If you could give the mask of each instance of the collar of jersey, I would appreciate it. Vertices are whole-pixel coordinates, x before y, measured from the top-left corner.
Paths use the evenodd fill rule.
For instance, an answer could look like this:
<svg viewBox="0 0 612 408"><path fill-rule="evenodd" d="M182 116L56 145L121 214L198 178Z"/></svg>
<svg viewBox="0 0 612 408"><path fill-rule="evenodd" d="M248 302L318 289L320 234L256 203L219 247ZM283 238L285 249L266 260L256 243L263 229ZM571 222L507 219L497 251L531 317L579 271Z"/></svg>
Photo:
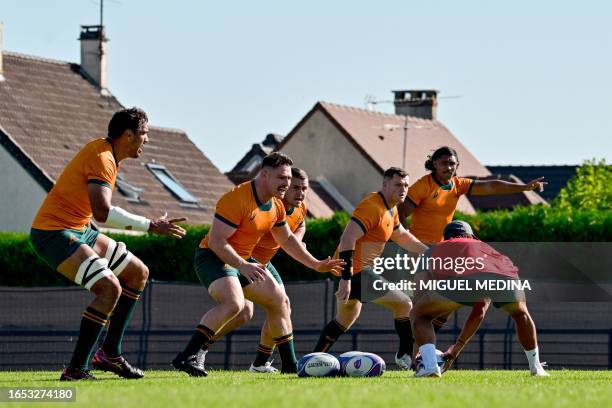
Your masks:
<svg viewBox="0 0 612 408"><path fill-rule="evenodd" d="M253 195L258 206L260 210L265 211L269 211L272 207L272 199L271 199L266 203L262 203L259 198L257 194L255 184L255 180L252 180L251 185L253 193Z"/></svg>
<svg viewBox="0 0 612 408"><path fill-rule="evenodd" d="M112 143L110 137L109 139L108 137L104 139L111 145L111 149L113 157L115 161L115 165L118 166L119 163L118 162L115 155L114 147Z"/></svg>
<svg viewBox="0 0 612 408"><path fill-rule="evenodd" d="M433 179L439 186L442 190L452 190L454 186L454 183L453 178L451 178L450 183L446 184L441 183L435 175L433 172L431 175Z"/></svg>
<svg viewBox="0 0 612 408"><path fill-rule="evenodd" d="M380 196L386 208L393 217L393 209L389 207L389 206L382 192L379 191L378 193Z"/></svg>
<svg viewBox="0 0 612 408"><path fill-rule="evenodd" d="M292 215L296 208L297 207L291 207L291 208L286 210L286 215Z"/></svg>

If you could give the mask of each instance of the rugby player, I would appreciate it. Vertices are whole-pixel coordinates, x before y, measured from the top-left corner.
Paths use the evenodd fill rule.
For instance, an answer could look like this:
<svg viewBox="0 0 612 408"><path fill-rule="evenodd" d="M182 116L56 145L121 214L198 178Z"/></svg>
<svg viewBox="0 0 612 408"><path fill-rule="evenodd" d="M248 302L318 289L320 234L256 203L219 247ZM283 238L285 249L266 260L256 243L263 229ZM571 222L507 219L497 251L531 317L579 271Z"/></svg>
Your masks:
<svg viewBox="0 0 612 408"><path fill-rule="evenodd" d="M281 356L281 373L293 373L297 371L288 298L282 288L265 265L252 258L252 253L259 240L269 232L277 243L291 256L306 266L320 272L339 271L345 263L341 260L333 259L317 260L309 253L291 231L287 224L285 210L281 201L290 185L292 160L284 154L276 152L264 157L262 168L255 180L241 184L220 198L211 228L196 250L195 267L197 275L217 304L204 315L184 350L178 353L172 363L174 367L192 376L207 376L204 366L197 354L201 350L206 350L217 334L224 326L242 311L245 306L245 298L261 306L265 311L268 330Z"/></svg>
<svg viewBox="0 0 612 408"><path fill-rule="evenodd" d="M538 189L541 192L546 184L541 177L533 180L526 184L516 183L499 180L478 180L455 176L460 163L456 150L451 147L444 146L437 149L425 162L425 167L431 173L422 177L409 188L406 199L398 205L399 217L404 227L408 228L407 217L412 214L412 220L410 226L411 233L422 242L430 244L439 242L443 240L443 229L453 218L460 195L473 195L477 196L511 194ZM489 306L489 300L474 303L472 310L463 326L470 332L474 326L477 329L484 318ZM434 323L434 327L437 333L447 320L448 316L440 316Z"/></svg>
<svg viewBox="0 0 612 408"><path fill-rule="evenodd" d="M108 137L94 140L85 145L67 165L42 204L32 224L30 239L37 254L54 269L69 279L94 293L95 297L83 314L75 350L69 365L63 370L60 381L96 379L88 370L89 360L103 327L108 325L104 341L93 357L94 368L112 372L124 378L140 378L144 375L142 371L128 363L122 355L122 338L148 278L148 270L142 261L128 251L124 243L115 241L91 227L91 218L110 227L170 235L178 239L185 235L185 230L175 224L187 218L168 219L166 215L155 220L132 214L110 203L120 163L123 159L139 157L148 141L148 119L145 112L136 107L115 112L108 125Z"/></svg>
<svg viewBox="0 0 612 408"><path fill-rule="evenodd" d="M347 331L359 316L363 302L371 301L393 312L395 328L400 340L399 348L396 354L396 362L402 369L410 369L413 338L409 315L411 308L410 298L403 292L379 285L375 282L387 283L384 279L373 271L373 260L381 255L388 240L392 240L407 251L418 254L428 249L400 224L396 205L405 199L409 183L408 174L400 168L392 167L384 172L381 191L368 194L357 206L341 237L337 252L339 257L346 262L341 275L336 294L337 298L337 315L325 327L314 350L316 352L327 352L343 333Z"/></svg>
<svg viewBox="0 0 612 408"><path fill-rule="evenodd" d="M282 200L285 210L287 223L296 238L301 241L306 231L305 219L307 214L307 208L304 201L309 186L307 172L293 166L291 170L292 176L290 185ZM278 371L269 360L275 348L274 342L269 333L267 321L265 321L262 327L260 342L255 359L248 370L255 373L273 373ZM281 247L274 239L272 233L268 232L258 242L252 253L252 257L262 264L269 270L284 292L284 286L281 278L276 269L270 261ZM215 337L215 341L251 320L253 316L254 308L252 301L245 300L245 306L241 313L223 327Z"/></svg>
<svg viewBox="0 0 612 408"><path fill-rule="evenodd" d="M414 377L439 377L441 372L436 360L435 334L432 323L437 316L446 316L465 305L470 306L475 302L488 297L493 304L511 316L515 323L518 339L524 350L529 364L531 374L535 376L548 376L539 359L539 352L535 325L527 309L524 293L519 289L491 290L486 289L465 291L436 289L427 291L417 296L411 314L414 336L424 363L417 370ZM511 260L483 242L476 239L470 225L463 221L453 221L446 226L443 232L445 240L424 253L425 260L429 258L434 262L427 263L424 271L427 280L440 280L465 279L471 282L491 280L518 281L518 270ZM443 259L445 266L448 259L453 259L462 257L462 273L451 268L446 270L441 263L436 263L435 259ZM456 356L461 350L455 350ZM471 258L471 263L464 261Z"/></svg>

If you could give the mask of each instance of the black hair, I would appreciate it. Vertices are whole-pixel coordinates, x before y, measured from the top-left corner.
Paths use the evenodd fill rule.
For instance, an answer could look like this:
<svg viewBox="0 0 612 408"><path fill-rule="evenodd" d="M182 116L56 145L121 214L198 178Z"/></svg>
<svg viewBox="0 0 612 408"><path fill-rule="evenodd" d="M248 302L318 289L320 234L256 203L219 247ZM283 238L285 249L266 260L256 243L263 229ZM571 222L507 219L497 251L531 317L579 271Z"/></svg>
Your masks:
<svg viewBox="0 0 612 408"><path fill-rule="evenodd" d="M408 176L408 172L398 167L391 167L386 170L385 171L383 177L385 179L390 179L394 177L396 175L400 176L402 178Z"/></svg>
<svg viewBox="0 0 612 408"><path fill-rule="evenodd" d="M266 156L263 160L261 166L262 168L267 167L277 168L284 165L293 166L293 161L288 156L282 153L278 152L274 152Z"/></svg>
<svg viewBox="0 0 612 408"><path fill-rule="evenodd" d="M306 172L305 171L301 169L296 167L292 167L291 171L292 173L292 177L295 178L299 179L303 181L304 181L308 180L308 176Z"/></svg>
<svg viewBox="0 0 612 408"><path fill-rule="evenodd" d="M117 139L123 134L125 130L131 130L136 132L141 125L148 122L147 114L142 109L135 107L129 109L125 109L115 112L108 125L108 138L113 139Z"/></svg>
<svg viewBox="0 0 612 408"><path fill-rule="evenodd" d="M443 146L435 150L433 154L428 157L424 165L426 169L432 172L435 172L435 168L433 162L441 157L446 156L455 156L459 160L456 150L454 148L447 146Z"/></svg>

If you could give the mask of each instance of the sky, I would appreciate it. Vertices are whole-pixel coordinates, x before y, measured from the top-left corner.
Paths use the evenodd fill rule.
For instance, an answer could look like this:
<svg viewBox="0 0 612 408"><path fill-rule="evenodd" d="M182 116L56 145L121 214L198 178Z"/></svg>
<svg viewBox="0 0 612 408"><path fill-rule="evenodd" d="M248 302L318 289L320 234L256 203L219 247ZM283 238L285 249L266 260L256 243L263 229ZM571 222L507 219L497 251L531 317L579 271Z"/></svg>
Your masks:
<svg viewBox="0 0 612 408"><path fill-rule="evenodd" d="M109 39L109 88L124 106L139 106L147 111L152 125L183 129L212 162L223 171L229 171L254 143L262 141L267 133L287 134L318 100L364 108L367 95L383 101L392 99L391 89L439 89L438 119L484 164L525 165L548 164L578 164L594 157L612 162L612 29L612 1L536 1L516 0L511 2L431 0L325 1L183 1L105 0L104 21ZM99 0L0 0L0 19L4 26L4 50L79 63L79 25L99 24ZM380 103L375 109L392 113L392 104Z"/></svg>

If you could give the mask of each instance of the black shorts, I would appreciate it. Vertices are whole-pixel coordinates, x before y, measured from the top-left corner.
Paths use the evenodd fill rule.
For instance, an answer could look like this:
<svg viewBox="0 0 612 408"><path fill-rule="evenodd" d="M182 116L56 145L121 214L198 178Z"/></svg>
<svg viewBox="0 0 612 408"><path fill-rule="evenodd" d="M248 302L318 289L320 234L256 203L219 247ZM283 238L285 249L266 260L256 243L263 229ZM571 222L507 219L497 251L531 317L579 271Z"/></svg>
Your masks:
<svg viewBox="0 0 612 408"><path fill-rule="evenodd" d="M351 280L351 289L349 297L349 300L357 300L363 303L367 303L382 297L390 291L385 284L389 282L380 275L374 273L371 267L366 267L361 272L354 275ZM340 278L334 278L335 286L335 290L338 289Z"/></svg>

